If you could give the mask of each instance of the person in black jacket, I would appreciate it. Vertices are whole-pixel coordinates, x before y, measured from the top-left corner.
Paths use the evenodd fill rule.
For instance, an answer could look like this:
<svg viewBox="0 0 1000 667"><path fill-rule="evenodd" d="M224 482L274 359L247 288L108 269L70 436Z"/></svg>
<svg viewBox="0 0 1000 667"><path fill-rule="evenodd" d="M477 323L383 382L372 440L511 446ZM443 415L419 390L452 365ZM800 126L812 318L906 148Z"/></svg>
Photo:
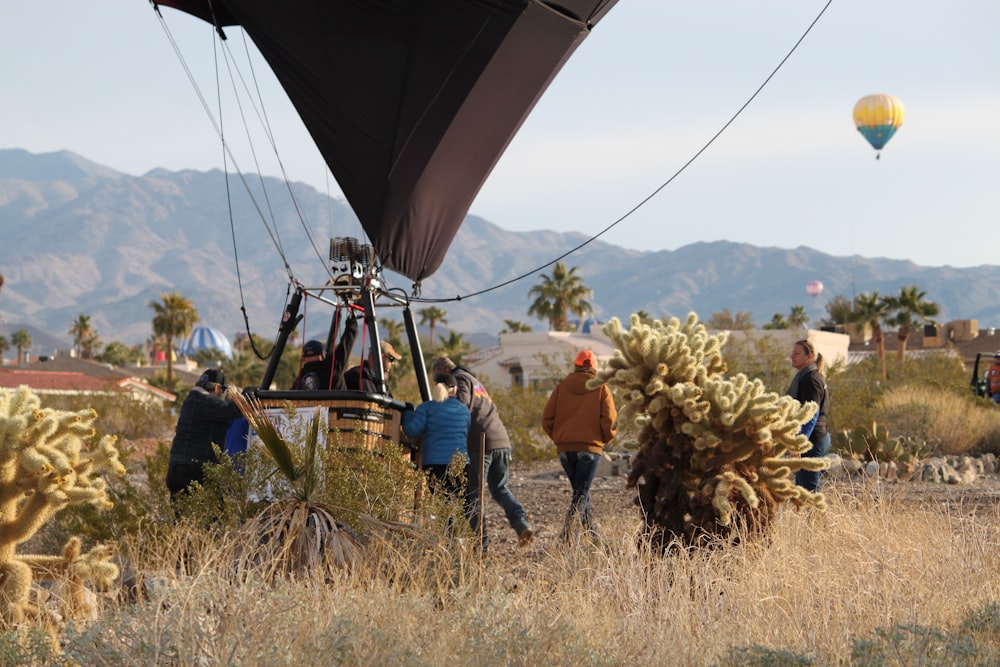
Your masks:
<svg viewBox="0 0 1000 667"><path fill-rule="evenodd" d="M344 390L344 370L357 335L357 320L348 312L344 331L333 355L326 355L323 343L317 340L310 340L303 346L301 370L291 389L302 390Z"/></svg>
<svg viewBox="0 0 1000 667"><path fill-rule="evenodd" d="M820 458L829 453L831 446L831 438L827 426L830 402L826 380L822 373L823 358L808 340L802 339L794 343L790 357L791 363L797 372L788 389L787 394L802 403L811 401L820 406L811 421L803 425L801 433L808 437L813 447L802 456ZM796 472L795 479L797 485L813 492L819 491L821 483L821 472L801 470Z"/></svg>
<svg viewBox="0 0 1000 667"><path fill-rule="evenodd" d="M223 370L212 368L203 373L182 404L170 452L166 481L172 502L194 482L204 484L203 464L217 462L213 448L213 443L223 448L229 423L241 417L242 413L234 403L222 397L226 388Z"/></svg>

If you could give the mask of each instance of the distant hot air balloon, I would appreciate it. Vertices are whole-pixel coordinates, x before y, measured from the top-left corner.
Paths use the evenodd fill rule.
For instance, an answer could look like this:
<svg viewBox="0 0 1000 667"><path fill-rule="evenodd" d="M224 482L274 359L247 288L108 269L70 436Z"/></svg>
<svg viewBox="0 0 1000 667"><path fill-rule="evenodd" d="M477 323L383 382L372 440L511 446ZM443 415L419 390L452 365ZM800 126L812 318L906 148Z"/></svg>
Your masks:
<svg viewBox="0 0 1000 667"><path fill-rule="evenodd" d="M806 290L809 295L815 298L819 296L822 292L824 287L822 282L818 280L809 280L806 285Z"/></svg>
<svg viewBox="0 0 1000 667"><path fill-rule="evenodd" d="M880 151L903 123L905 111L901 101L893 95L883 94L873 94L861 98L856 104L853 111L854 122L858 130L876 151ZM876 153L876 159L880 158L880 152Z"/></svg>
<svg viewBox="0 0 1000 667"><path fill-rule="evenodd" d="M200 351L209 350L214 350L220 352L228 358L232 358L233 352L231 344L224 334L215 329L205 326L198 326L193 329L191 334L187 340L181 345L180 352L186 356L191 356Z"/></svg>

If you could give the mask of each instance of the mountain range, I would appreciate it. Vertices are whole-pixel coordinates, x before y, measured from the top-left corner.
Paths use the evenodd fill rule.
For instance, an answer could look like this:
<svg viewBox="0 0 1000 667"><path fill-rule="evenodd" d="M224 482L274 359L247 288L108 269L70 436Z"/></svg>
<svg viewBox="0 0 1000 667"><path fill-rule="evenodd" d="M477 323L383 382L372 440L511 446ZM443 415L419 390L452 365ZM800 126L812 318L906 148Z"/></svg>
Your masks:
<svg viewBox="0 0 1000 667"><path fill-rule="evenodd" d="M0 249L0 273L6 278L0 293L0 332L26 325L68 340L70 327L79 314L87 314L102 340L138 343L151 336L152 302L175 290L192 301L205 324L232 336L248 329L269 339L275 333L292 278L307 285L325 282L329 238L361 229L348 205L303 184L254 175L156 169L142 176L127 175L67 151L36 155L20 149L0 149L0 213L4 239ZM831 297L878 290L880 294L896 294L903 285L916 285L941 306L940 320L978 319L981 327L1000 325L1000 266L930 267L888 258L835 257L807 247L784 249L726 242L696 243L670 251L644 251L615 246L596 239L564 259L593 291L591 300L596 318L625 317L641 308L652 316L698 314L705 319L724 309L751 312L757 324L767 323L775 312L787 315L793 305L804 305L813 323L826 315L825 306ZM548 231L513 232L470 214L449 250L442 268L419 286L421 298L463 299L433 304L447 313L442 329L495 336L507 318L545 329L546 323L528 316L528 290L552 269L535 270L589 239L585 234ZM411 293L411 280L387 271L386 284ZM817 278L826 286L820 297L807 296L804 285Z"/></svg>

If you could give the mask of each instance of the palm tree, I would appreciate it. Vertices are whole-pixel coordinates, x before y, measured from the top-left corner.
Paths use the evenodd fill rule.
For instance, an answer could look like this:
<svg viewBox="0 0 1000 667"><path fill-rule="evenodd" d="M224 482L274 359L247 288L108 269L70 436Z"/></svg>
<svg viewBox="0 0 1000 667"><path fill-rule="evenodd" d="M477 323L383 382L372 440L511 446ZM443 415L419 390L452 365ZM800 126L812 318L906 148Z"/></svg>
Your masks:
<svg viewBox="0 0 1000 667"><path fill-rule="evenodd" d="M457 364L461 365L461 357L471 349L471 344L463 339L463 334L451 330L448 337L442 336L439 337L441 345L434 356L446 356Z"/></svg>
<svg viewBox="0 0 1000 667"><path fill-rule="evenodd" d="M10 344L6 337L0 335L0 366L3 366L3 359L6 351L10 349Z"/></svg>
<svg viewBox="0 0 1000 667"><path fill-rule="evenodd" d="M270 568L271 574L317 574L333 568L349 568L359 559L362 548L362 542L346 525L337 520L332 507L316 500L322 490L323 477L320 433L327 428L318 407L306 430L303 443L296 445L288 442L285 435L277 431L266 410L256 398L249 398L233 387L227 394L238 406L274 461L278 472L290 483L291 491L289 495L272 503L245 528L259 546L249 555L251 562ZM293 447L300 450L300 456L293 455Z"/></svg>
<svg viewBox="0 0 1000 667"><path fill-rule="evenodd" d="M505 319L504 322L504 328L499 332L500 334L511 333L531 332L533 327L520 321L515 320Z"/></svg>
<svg viewBox="0 0 1000 667"><path fill-rule="evenodd" d="M879 296L878 290L874 290L870 293L863 293L855 297L853 311L850 321L870 325L872 329L872 336L876 346L882 379L886 379L886 372L884 334L881 324L886 320L890 312L885 298Z"/></svg>
<svg viewBox="0 0 1000 667"><path fill-rule="evenodd" d="M154 335L163 338L166 344L167 378L167 388L170 392L174 389L173 366L173 339L188 336L194 325L200 319L197 311L189 300L175 291L169 294L165 293L160 294L162 302L151 301L149 305L155 313L152 323Z"/></svg>
<svg viewBox="0 0 1000 667"><path fill-rule="evenodd" d="M789 326L794 329L804 329L810 319L803 305L795 305L791 308L788 320Z"/></svg>
<svg viewBox="0 0 1000 667"><path fill-rule="evenodd" d="M783 330L788 328L789 324L781 313L774 313L770 322L763 325L762 329L769 330Z"/></svg>
<svg viewBox="0 0 1000 667"><path fill-rule="evenodd" d="M98 344L99 338L92 325L90 316L81 313L73 323L68 333L73 338L74 346L82 359L92 359L94 356L94 349Z"/></svg>
<svg viewBox="0 0 1000 667"><path fill-rule="evenodd" d="M14 332L11 336L11 344L17 349L17 364L19 365L23 363L24 359L24 349L30 349L32 345L32 338L26 329L22 328Z"/></svg>
<svg viewBox="0 0 1000 667"><path fill-rule="evenodd" d="M384 340L387 340L395 346L400 345L402 342L405 329L403 322L394 319L382 318L379 323L385 333Z"/></svg>
<svg viewBox="0 0 1000 667"><path fill-rule="evenodd" d="M592 295L592 291L584 285L581 277L576 274L576 267L569 269L560 261L554 265L551 277L545 274L541 275L541 283L532 287L527 296L535 299L528 310L528 314L549 321L549 331L566 331L568 327L568 311L582 317L593 312L591 304L584 299Z"/></svg>
<svg viewBox="0 0 1000 667"><path fill-rule="evenodd" d="M926 324L930 322L932 318L940 313L940 308L937 303L924 300L926 292L920 291L916 285L901 287L899 296L893 297L886 297L885 301L892 314L887 320L889 324L898 327L897 332L898 345L897 354L898 363L902 366L905 356L907 341L914 325Z"/></svg>
<svg viewBox="0 0 1000 667"><path fill-rule="evenodd" d="M432 306L418 311L420 318L419 325L429 324L429 344L432 348L434 341L434 337L436 324L448 324L447 312L437 307Z"/></svg>

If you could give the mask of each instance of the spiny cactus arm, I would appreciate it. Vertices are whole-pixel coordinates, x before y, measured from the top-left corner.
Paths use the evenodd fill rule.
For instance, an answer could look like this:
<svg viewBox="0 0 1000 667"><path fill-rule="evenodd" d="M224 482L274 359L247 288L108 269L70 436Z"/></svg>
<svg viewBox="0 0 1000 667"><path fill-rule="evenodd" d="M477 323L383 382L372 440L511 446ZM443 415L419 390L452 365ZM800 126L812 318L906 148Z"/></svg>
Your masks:
<svg viewBox="0 0 1000 667"><path fill-rule="evenodd" d="M718 523L723 526L729 526L732 522L732 516L735 510L731 498L734 494L742 499L750 508L757 508L759 504L759 497L748 482L734 472L728 471L722 474L715 487L711 503L717 517Z"/></svg>
<svg viewBox="0 0 1000 667"><path fill-rule="evenodd" d="M119 575L119 569L113 561L116 551L112 545L98 545L83 554L80 538L74 536L64 545L62 554L57 556L30 554L22 555L17 558L28 565L36 579L46 581L54 581L68 576L83 581L91 582L100 587L109 587Z"/></svg>
<svg viewBox="0 0 1000 667"><path fill-rule="evenodd" d="M10 449L16 449L18 443L23 442L22 435L29 427L33 414L40 407L40 399L26 386L22 385L15 390L4 389L0 391L0 453L6 454Z"/></svg>
<svg viewBox="0 0 1000 667"><path fill-rule="evenodd" d="M0 553L8 547L12 548L33 536L40 526L53 516L58 510L65 506L65 502L60 505L55 505L46 493L36 493L31 495L17 508L16 513L10 516L5 515L4 520L0 522ZM0 555L0 561L4 560Z"/></svg>
<svg viewBox="0 0 1000 667"><path fill-rule="evenodd" d="M126 474L126 469L120 460L119 450L116 446L117 436L106 435L100 439L94 447L82 453L77 469L78 474L94 475L100 472L109 472L121 475Z"/></svg>
<svg viewBox="0 0 1000 667"><path fill-rule="evenodd" d="M97 417L96 412L91 409L75 411L66 411L50 409L34 409L29 427L23 435L24 440L34 445L45 444L67 452L78 451L82 442L93 436L95 432L93 424Z"/></svg>
<svg viewBox="0 0 1000 667"><path fill-rule="evenodd" d="M796 494L788 500L798 507L811 506L821 510L826 510L827 506L824 495L820 492L811 492L802 487L794 486Z"/></svg>

